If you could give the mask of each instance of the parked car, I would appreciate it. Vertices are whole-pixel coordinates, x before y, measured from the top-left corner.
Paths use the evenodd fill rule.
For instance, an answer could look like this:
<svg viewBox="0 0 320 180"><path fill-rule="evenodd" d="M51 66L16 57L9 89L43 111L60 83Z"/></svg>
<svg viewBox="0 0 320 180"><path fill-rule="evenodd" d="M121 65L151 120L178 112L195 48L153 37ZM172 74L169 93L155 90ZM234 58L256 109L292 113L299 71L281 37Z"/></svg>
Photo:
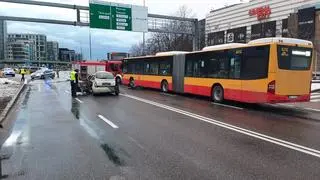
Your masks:
<svg viewBox="0 0 320 180"><path fill-rule="evenodd" d="M55 77L55 72L53 70L47 69L41 69L43 70L39 70L31 74L31 79L45 79L49 78L54 79Z"/></svg>
<svg viewBox="0 0 320 180"><path fill-rule="evenodd" d="M5 77L10 76L15 77L15 71L11 68L4 68L3 72L4 76L7 76Z"/></svg>
<svg viewBox="0 0 320 180"><path fill-rule="evenodd" d="M113 93L118 96L120 92L119 87L113 74L109 72L105 71L99 71L97 72L91 76L88 77L88 79L91 83L90 82L92 89L92 93L93 95L101 93Z"/></svg>

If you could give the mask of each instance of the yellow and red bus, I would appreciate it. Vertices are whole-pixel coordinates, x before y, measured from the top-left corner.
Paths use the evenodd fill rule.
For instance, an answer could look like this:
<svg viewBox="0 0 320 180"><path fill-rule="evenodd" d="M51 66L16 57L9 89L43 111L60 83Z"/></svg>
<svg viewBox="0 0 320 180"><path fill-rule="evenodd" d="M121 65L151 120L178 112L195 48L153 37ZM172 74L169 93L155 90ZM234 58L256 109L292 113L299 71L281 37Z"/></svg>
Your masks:
<svg viewBox="0 0 320 180"><path fill-rule="evenodd" d="M136 57L124 59L123 70L124 75L123 79L123 83L132 87L139 86L160 89L165 92L171 91L179 93L184 93L193 94L211 97L213 101L218 102L225 100L231 100L249 103L269 103L292 102L305 102L310 100L310 93L312 73L311 68L313 52L313 46L312 42L298 39L286 38L264 38L251 41L247 44L236 43L205 47L202 51L192 52L175 52L159 53L154 56Z"/></svg>

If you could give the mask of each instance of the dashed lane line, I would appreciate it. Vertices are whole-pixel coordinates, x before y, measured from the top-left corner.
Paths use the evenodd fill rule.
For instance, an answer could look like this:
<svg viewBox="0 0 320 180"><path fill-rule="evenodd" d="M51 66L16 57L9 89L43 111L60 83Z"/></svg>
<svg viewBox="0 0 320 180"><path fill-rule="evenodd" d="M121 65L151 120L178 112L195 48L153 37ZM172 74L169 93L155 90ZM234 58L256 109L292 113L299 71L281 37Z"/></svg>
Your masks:
<svg viewBox="0 0 320 180"><path fill-rule="evenodd" d="M214 102L210 103L212 104L220 106L232 108L240 110L241 110L245 109L240 107L228 105L219 103L215 103Z"/></svg>
<svg viewBox="0 0 320 180"><path fill-rule="evenodd" d="M109 120L103 116L102 115L98 115L98 117L111 126L112 128L116 129L120 128L119 127Z"/></svg>
<svg viewBox="0 0 320 180"><path fill-rule="evenodd" d="M80 103L82 103L84 102L77 98L74 99L76 100Z"/></svg>
<svg viewBox="0 0 320 180"><path fill-rule="evenodd" d="M138 97L125 94L121 94L119 95L123 96L148 104L175 112L181 114L200 120L217 126L237 132L248 136L252 137L278 145L284 147L304 153L315 157L320 158L320 151L318 150L307 147L290 142L280 139L276 138L263 134L246 129L226 123L213 119L196 114L179 109L152 101L141 98Z"/></svg>

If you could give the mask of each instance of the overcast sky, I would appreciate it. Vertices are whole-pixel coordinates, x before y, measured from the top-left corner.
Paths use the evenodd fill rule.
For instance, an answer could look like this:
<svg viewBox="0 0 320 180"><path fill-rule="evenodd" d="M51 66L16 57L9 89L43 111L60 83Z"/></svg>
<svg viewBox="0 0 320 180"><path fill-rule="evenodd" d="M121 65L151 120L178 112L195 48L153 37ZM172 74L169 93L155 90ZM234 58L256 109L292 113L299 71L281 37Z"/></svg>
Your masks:
<svg viewBox="0 0 320 180"><path fill-rule="evenodd" d="M89 57L89 27L78 27L58 25L33 23L12 22L8 22L8 33L38 33L47 35L47 40L59 41L59 47L64 47L74 49L79 52L82 51L87 60ZM91 29L92 49L92 59L102 59L106 57L107 52L117 51L128 52L133 44L135 44L142 40L142 33L94 29ZM145 0L149 13L165 15L174 15L181 5L185 5L190 8L198 19L204 19L211 9L216 9L228 5L241 2L238 0ZM33 17L74 21L76 13L72 10L34 6L0 2L0 15L11 16ZM40 1L44 1L88 6L89 2L88 0L38 0ZM113 2L138 5L143 5L143 0L111 0Z"/></svg>

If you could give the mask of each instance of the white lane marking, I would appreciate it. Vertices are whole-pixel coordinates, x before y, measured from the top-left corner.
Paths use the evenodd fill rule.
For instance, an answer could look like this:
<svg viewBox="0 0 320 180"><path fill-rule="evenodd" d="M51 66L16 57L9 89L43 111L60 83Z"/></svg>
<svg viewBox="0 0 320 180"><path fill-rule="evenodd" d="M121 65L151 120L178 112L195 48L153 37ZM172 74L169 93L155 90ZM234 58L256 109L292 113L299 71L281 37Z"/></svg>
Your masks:
<svg viewBox="0 0 320 180"><path fill-rule="evenodd" d="M82 103L84 102L77 98L74 99L76 100L80 103Z"/></svg>
<svg viewBox="0 0 320 180"><path fill-rule="evenodd" d="M127 137L139 147L144 150L145 148L136 140L130 136Z"/></svg>
<svg viewBox="0 0 320 180"><path fill-rule="evenodd" d="M65 90L65 91L67 94L71 94L70 91Z"/></svg>
<svg viewBox="0 0 320 180"><path fill-rule="evenodd" d="M320 112L320 109L306 108L301 108L303 109L313 111Z"/></svg>
<svg viewBox="0 0 320 180"><path fill-rule="evenodd" d="M116 129L119 128L119 127L109 120L103 116L102 115L98 115L98 117L111 126L111 127Z"/></svg>
<svg viewBox="0 0 320 180"><path fill-rule="evenodd" d="M219 103L215 103L213 102L211 103L215 105L222 106L232 108L240 110L241 110L245 109L240 107L228 105Z"/></svg>
<svg viewBox="0 0 320 180"><path fill-rule="evenodd" d="M307 147L293 143L283 140L259 133L246 129L242 128L229 124L213 119L192 113L176 108L162 104L152 101L129 95L125 95L121 94L123 96L133 99L165 109L178 113L197 119L206 122L213 124L217 126L225 128L234 131L262 140L275 144L307 154L320 158L320 151L318 150Z"/></svg>
<svg viewBox="0 0 320 180"><path fill-rule="evenodd" d="M318 99L311 99L310 102L320 102L320 98Z"/></svg>

